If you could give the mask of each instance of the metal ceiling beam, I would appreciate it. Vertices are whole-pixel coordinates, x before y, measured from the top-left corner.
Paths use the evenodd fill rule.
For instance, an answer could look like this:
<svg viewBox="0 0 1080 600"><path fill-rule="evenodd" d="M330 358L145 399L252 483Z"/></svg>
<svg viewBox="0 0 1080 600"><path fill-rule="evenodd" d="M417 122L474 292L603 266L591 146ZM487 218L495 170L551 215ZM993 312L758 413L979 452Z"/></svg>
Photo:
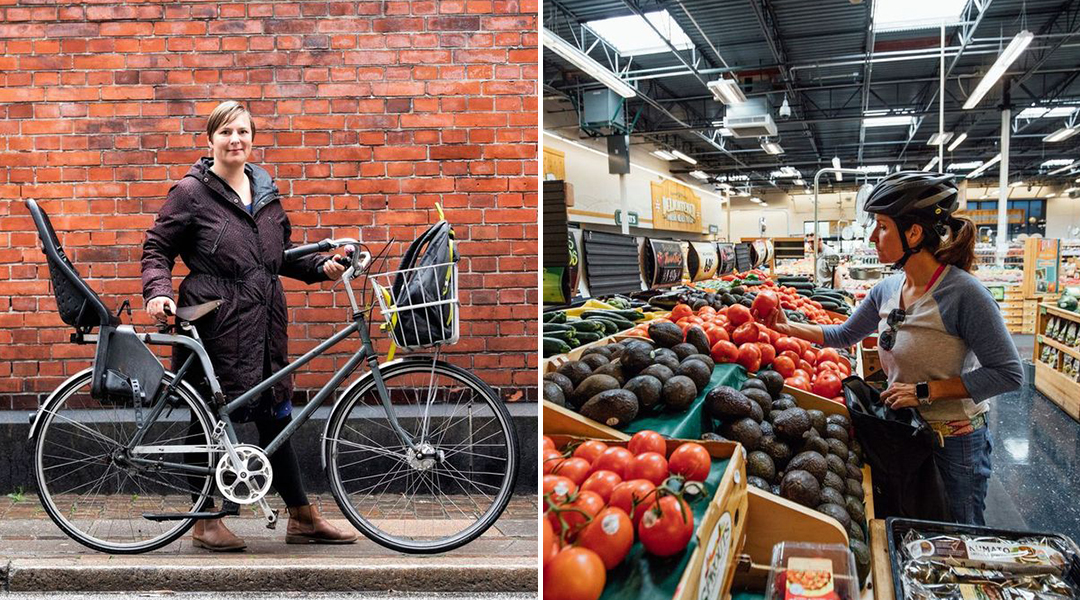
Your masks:
<svg viewBox="0 0 1080 600"><path fill-rule="evenodd" d="M873 60L876 33L873 24L873 7L877 4L874 2L866 2L868 14L866 34L864 45L866 56L863 68L863 72L862 101L861 100L862 112L865 114L869 107ZM865 141L866 127L860 126L858 154L857 159L861 164L863 158L863 145Z"/></svg>

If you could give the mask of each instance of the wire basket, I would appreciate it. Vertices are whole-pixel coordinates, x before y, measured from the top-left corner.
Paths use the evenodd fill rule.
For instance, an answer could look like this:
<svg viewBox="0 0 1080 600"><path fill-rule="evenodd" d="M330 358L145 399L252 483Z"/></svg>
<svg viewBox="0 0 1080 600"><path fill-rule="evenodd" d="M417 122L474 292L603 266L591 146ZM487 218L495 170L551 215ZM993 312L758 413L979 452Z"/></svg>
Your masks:
<svg viewBox="0 0 1080 600"><path fill-rule="evenodd" d="M456 262L449 262L369 275L379 304L384 322L382 328L388 331L395 344L402 349L414 349L443 344L455 344L459 338L458 266Z"/></svg>

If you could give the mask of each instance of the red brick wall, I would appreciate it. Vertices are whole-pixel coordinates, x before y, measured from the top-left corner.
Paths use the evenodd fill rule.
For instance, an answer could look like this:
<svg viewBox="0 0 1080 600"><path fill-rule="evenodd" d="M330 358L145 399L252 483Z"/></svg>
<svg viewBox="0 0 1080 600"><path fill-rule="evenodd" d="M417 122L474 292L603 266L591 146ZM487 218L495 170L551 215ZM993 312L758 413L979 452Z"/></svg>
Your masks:
<svg viewBox="0 0 1080 600"><path fill-rule="evenodd" d="M458 235L461 254L462 338L449 360L472 369L508 399L535 398L537 270L537 0L464 0L360 2L292 2L66 3L57 7L16 0L0 10L0 408L31 408L67 376L89 365L92 347L70 344L49 288L47 270L23 198L35 198L52 217L70 257L111 308L131 299L137 325L150 325L142 308L139 259L144 236L168 190L206 150L205 116L222 99L243 100L254 113L257 130L253 160L275 175L293 224L295 242L361 234L375 248L396 237L395 255L434 219L434 203L441 202ZM334 332L346 319L345 295L288 280L292 354L297 355ZM299 394L312 393L346 357L340 353L305 366L295 378Z"/></svg>

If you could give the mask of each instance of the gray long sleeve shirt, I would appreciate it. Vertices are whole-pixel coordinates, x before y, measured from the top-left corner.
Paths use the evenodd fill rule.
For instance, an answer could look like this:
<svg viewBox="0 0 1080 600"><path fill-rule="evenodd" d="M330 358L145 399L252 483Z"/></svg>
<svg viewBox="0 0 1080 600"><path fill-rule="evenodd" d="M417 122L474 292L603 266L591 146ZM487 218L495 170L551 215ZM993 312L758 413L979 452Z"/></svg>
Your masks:
<svg viewBox="0 0 1080 600"><path fill-rule="evenodd" d="M878 347L879 356L890 385L896 382L909 383L949 379L960 376L971 398L940 400L918 410L929 421L947 421L968 419L988 410L987 399L1018 388L1023 382L1023 373L1019 356L996 303L986 288L971 273L948 265L928 292L906 308L906 319L897 327L896 342L890 352ZM887 318L890 312L898 307L905 276L901 273L887 278L873 288L851 317L842 325L822 326L826 347L850 347L875 331L880 333L888 329Z"/></svg>

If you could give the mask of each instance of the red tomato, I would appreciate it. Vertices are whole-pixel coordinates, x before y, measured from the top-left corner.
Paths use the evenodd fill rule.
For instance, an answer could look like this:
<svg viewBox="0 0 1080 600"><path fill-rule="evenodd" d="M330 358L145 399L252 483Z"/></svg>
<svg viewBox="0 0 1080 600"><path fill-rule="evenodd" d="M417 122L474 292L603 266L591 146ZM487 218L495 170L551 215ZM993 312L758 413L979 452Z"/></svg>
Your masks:
<svg viewBox="0 0 1080 600"><path fill-rule="evenodd" d="M716 310L712 306L706 305L698 310L697 315L702 318L708 320L716 315Z"/></svg>
<svg viewBox="0 0 1080 600"><path fill-rule="evenodd" d="M785 378L791 377L795 369L794 363L789 356L776 356L773 362L773 369L778 372L781 376Z"/></svg>
<svg viewBox="0 0 1080 600"><path fill-rule="evenodd" d="M544 570L544 600L597 600L602 593L606 582L606 570L602 560L592 549L573 547L561 552L551 560Z"/></svg>
<svg viewBox="0 0 1080 600"><path fill-rule="evenodd" d="M704 447L696 443L684 443L677 447L672 453L669 459L669 469L672 474L682 475L689 480L704 482L708 476L711 468L711 457Z"/></svg>
<svg viewBox="0 0 1080 600"><path fill-rule="evenodd" d="M739 353L738 347L729 341L720 341L713 345L710 351L711 358L718 363L731 363L737 360Z"/></svg>
<svg viewBox="0 0 1080 600"><path fill-rule="evenodd" d="M557 504L563 503L571 495L577 492L578 488L571 480L565 477L556 475L544 475L542 485L543 495L551 494L551 500Z"/></svg>
<svg viewBox="0 0 1080 600"><path fill-rule="evenodd" d="M799 354L790 350L784 350L782 351L777 347L778 356L784 356L788 358L797 366L802 357Z"/></svg>
<svg viewBox="0 0 1080 600"><path fill-rule="evenodd" d="M811 376L809 372L801 368L796 368L793 373L791 377L801 378L807 381L811 380Z"/></svg>
<svg viewBox="0 0 1080 600"><path fill-rule="evenodd" d="M558 539L556 535L549 519L545 518L542 521L543 534L542 543L543 566L546 567L549 562L559 551L559 546Z"/></svg>
<svg viewBox="0 0 1080 600"><path fill-rule="evenodd" d="M819 361L816 366L819 372L826 370L837 372L839 372L840 368L836 363L829 361Z"/></svg>
<svg viewBox="0 0 1080 600"><path fill-rule="evenodd" d="M560 475L568 478L580 487L582 483L586 480L591 470L591 464L586 459L574 457L563 461L552 469L551 474Z"/></svg>
<svg viewBox="0 0 1080 600"><path fill-rule="evenodd" d="M851 375L851 371L850 367L845 361L839 364L840 371L845 378Z"/></svg>
<svg viewBox="0 0 1080 600"><path fill-rule="evenodd" d="M561 536L564 540L572 540L576 538L577 534L587 523L591 517L595 517L604 507L605 503L602 497L594 492L581 491L572 502L565 503L559 506L560 509L574 509L560 512L553 510L548 511L548 516L556 533L563 532L563 522L566 526L565 535Z"/></svg>
<svg viewBox="0 0 1080 600"><path fill-rule="evenodd" d="M639 537L646 551L656 556L671 556L684 550L692 536L694 527L693 513L686 502L674 496L667 495L663 497L649 508L638 525L637 529Z"/></svg>
<svg viewBox="0 0 1080 600"><path fill-rule="evenodd" d="M545 435L543 439L542 449L545 450L549 449L554 450L556 449L553 440L549 437Z"/></svg>
<svg viewBox="0 0 1080 600"><path fill-rule="evenodd" d="M740 304L735 304L729 307L727 314L728 319L733 325L738 326L750 321L753 319L749 308Z"/></svg>
<svg viewBox="0 0 1080 600"><path fill-rule="evenodd" d="M809 375L813 375L816 370L811 363L801 359L798 363L799 368L806 372Z"/></svg>
<svg viewBox="0 0 1080 600"><path fill-rule="evenodd" d="M774 348L776 343L779 339L783 337L780 333L776 331L771 329L767 329L768 334L770 338L770 343L774 345Z"/></svg>
<svg viewBox="0 0 1080 600"><path fill-rule="evenodd" d="M730 339L737 345L741 346L745 344L759 341L759 333L756 326L753 322L746 322L735 329Z"/></svg>
<svg viewBox="0 0 1080 600"><path fill-rule="evenodd" d="M799 354L803 354L812 347L809 341L798 338L793 338L798 345L799 345L801 350Z"/></svg>
<svg viewBox="0 0 1080 600"><path fill-rule="evenodd" d="M608 448L608 445L601 441L597 440L590 440L583 443L576 448L573 453L573 457L582 458L591 464L601 454Z"/></svg>
<svg viewBox="0 0 1080 600"><path fill-rule="evenodd" d="M842 390L842 383L840 378L834 373L830 371L824 371L815 381L812 387L813 393L826 398L832 398L840 395Z"/></svg>
<svg viewBox="0 0 1080 600"><path fill-rule="evenodd" d="M737 362L749 372L753 373L760 369L761 353L756 343L747 343L740 346Z"/></svg>
<svg viewBox="0 0 1080 600"><path fill-rule="evenodd" d="M549 474L557 466L563 462L564 458L562 454L556 450L545 450L542 456L543 474Z"/></svg>
<svg viewBox="0 0 1080 600"><path fill-rule="evenodd" d="M662 455L666 455L666 442L664 437L660 434L654 431L648 430L643 430L634 434L628 443L627 448L634 456L647 452L654 452Z"/></svg>
<svg viewBox="0 0 1080 600"><path fill-rule="evenodd" d="M782 353L786 351L790 351L801 356L802 352L801 348L794 338L783 336L778 339L774 344L778 353Z"/></svg>
<svg viewBox="0 0 1080 600"><path fill-rule="evenodd" d="M769 315L777 308L779 301L777 294L773 291L769 290L763 290L758 292L753 301L751 307L751 312L757 319L763 319Z"/></svg>
<svg viewBox="0 0 1080 600"><path fill-rule="evenodd" d="M729 339L727 332L720 326L714 324L706 327L705 332L709 341L710 347L720 341L724 341Z"/></svg>
<svg viewBox="0 0 1080 600"><path fill-rule="evenodd" d="M633 458L633 454L627 449L623 447L608 447L596 460L592 465L593 472L601 470L608 470L615 473L625 480L625 474L627 466Z"/></svg>
<svg viewBox="0 0 1080 600"><path fill-rule="evenodd" d="M626 471L626 479L645 479L658 486L667 478L669 473L668 466L668 462L663 455L655 452L646 452L636 456L630 463Z"/></svg>
<svg viewBox="0 0 1080 600"><path fill-rule="evenodd" d="M805 391L811 391L811 387L806 378L798 376L793 376L785 379L785 385Z"/></svg>
<svg viewBox="0 0 1080 600"><path fill-rule="evenodd" d="M812 349L807 349L802 355L803 359L807 361L809 364L813 365L817 363L817 353Z"/></svg>
<svg viewBox="0 0 1080 600"><path fill-rule="evenodd" d="M704 320L702 318L695 315L688 318L689 322L695 325L699 325L699 326L704 324Z"/></svg>
<svg viewBox="0 0 1080 600"><path fill-rule="evenodd" d="M631 480L618 484L613 491L610 501L609 506L620 508L630 516L636 528L637 524L640 520L643 513L644 506L642 503L653 497L652 492L657 487L648 480ZM635 501L638 505L636 512L634 508Z"/></svg>
<svg viewBox="0 0 1080 600"><path fill-rule="evenodd" d="M635 535L632 522L629 517L621 508L609 507L604 509L588 524L581 531L578 535L576 541L577 546L593 550L602 560L606 569L610 570L617 566L627 555L633 544Z"/></svg>
<svg viewBox="0 0 1080 600"><path fill-rule="evenodd" d="M835 363L839 363L839 355L835 348L824 348L819 351L818 356L818 361L820 362L827 361Z"/></svg>
<svg viewBox="0 0 1080 600"><path fill-rule="evenodd" d="M761 364L766 365L773 364L775 359L775 350L773 346L766 342L759 342L758 345L761 355Z"/></svg>
<svg viewBox="0 0 1080 600"><path fill-rule="evenodd" d="M592 473L579 488L583 491L589 491L594 492L601 496L605 502L605 504L609 502L615 487L622 482L622 478L612 471L600 470Z"/></svg>
<svg viewBox="0 0 1080 600"><path fill-rule="evenodd" d="M676 305L668 317L676 323L681 319L692 316L694 314L692 308L685 304L680 303Z"/></svg>

